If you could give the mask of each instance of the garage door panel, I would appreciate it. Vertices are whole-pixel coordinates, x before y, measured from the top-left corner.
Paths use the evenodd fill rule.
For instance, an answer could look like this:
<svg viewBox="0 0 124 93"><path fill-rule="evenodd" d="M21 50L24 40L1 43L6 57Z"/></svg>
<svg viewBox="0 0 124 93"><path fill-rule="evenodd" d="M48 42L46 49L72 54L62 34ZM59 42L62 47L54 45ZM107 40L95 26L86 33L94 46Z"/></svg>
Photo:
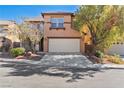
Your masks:
<svg viewBox="0 0 124 93"><path fill-rule="evenodd" d="M108 54L115 54L124 55L124 44L115 44L108 50Z"/></svg>
<svg viewBox="0 0 124 93"><path fill-rule="evenodd" d="M80 39L49 39L49 52L80 52Z"/></svg>

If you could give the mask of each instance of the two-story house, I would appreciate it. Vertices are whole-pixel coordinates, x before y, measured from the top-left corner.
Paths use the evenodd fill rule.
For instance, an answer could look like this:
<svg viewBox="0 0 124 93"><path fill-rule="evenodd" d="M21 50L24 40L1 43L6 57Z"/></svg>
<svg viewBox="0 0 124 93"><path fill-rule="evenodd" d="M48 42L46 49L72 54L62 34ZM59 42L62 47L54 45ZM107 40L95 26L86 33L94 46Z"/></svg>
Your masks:
<svg viewBox="0 0 124 93"><path fill-rule="evenodd" d="M82 38L80 34L81 33L77 31L72 28L72 21L74 17L74 14L69 12L45 12L47 13L42 13L42 15L44 19L44 41L43 48L44 52L82 52L83 54L84 50L84 46Z"/></svg>
<svg viewBox="0 0 124 93"><path fill-rule="evenodd" d="M82 40L82 38L80 34L81 33L73 29L72 24L74 17L75 17L73 13L65 12L45 12L47 13L42 13L42 15L44 19L44 38L43 51L46 52L79 52L84 53L86 49L87 48L89 48L85 46L91 44L91 36L87 27L87 26L84 25L82 29L86 33L88 34L84 36ZM106 53L111 54L115 54L115 53L120 55L124 55L124 50L123 52L124 44L122 43L118 43L120 44L115 44L109 49L108 49Z"/></svg>

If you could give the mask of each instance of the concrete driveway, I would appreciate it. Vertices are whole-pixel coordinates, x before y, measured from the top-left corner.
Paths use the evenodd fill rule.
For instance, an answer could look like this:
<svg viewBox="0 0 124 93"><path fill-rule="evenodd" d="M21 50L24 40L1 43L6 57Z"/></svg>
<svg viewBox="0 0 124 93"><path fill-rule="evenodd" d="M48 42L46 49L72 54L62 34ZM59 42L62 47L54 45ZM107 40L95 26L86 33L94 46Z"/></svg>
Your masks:
<svg viewBox="0 0 124 93"><path fill-rule="evenodd" d="M124 69L97 69L93 67L92 69L92 65L94 65L84 56L80 54L67 55L63 54L46 54L41 61L37 62L34 61L34 63L28 62L0 62L0 87L23 87L21 88L30 87L37 87L35 88L42 87L54 87L54 88L58 87L62 88L65 87L74 87L72 88L81 87L124 87Z"/></svg>
<svg viewBox="0 0 124 93"><path fill-rule="evenodd" d="M53 66L60 67L69 67L84 68L93 67L94 66L92 62L85 56L79 53L72 53L74 54L70 53L72 54L62 53L49 53L45 55L41 60L41 65Z"/></svg>

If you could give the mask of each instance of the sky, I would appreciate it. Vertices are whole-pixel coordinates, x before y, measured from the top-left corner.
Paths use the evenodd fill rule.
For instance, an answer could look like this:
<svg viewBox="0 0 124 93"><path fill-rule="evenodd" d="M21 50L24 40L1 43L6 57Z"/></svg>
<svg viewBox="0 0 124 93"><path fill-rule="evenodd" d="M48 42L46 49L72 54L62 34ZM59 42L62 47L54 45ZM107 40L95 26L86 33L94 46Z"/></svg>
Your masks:
<svg viewBox="0 0 124 93"><path fill-rule="evenodd" d="M17 22L17 23L21 22L21 19L25 17L28 18L38 16L43 12L59 11L61 12L65 11L63 12L75 12L78 8L80 6L74 5L0 5L0 20L12 20Z"/></svg>

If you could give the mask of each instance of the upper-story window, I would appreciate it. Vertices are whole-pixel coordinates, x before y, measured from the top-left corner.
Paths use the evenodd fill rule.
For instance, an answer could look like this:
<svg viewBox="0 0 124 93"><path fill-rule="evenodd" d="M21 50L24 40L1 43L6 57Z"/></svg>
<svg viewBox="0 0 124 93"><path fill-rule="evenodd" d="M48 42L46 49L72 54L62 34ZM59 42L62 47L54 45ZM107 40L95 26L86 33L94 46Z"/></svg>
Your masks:
<svg viewBox="0 0 124 93"><path fill-rule="evenodd" d="M51 28L64 28L64 18L51 18Z"/></svg>
<svg viewBox="0 0 124 93"><path fill-rule="evenodd" d="M37 29L41 31L43 31L43 24L39 23L37 24L31 24L28 26L32 29Z"/></svg>
<svg viewBox="0 0 124 93"><path fill-rule="evenodd" d="M1 27L0 28L0 36L5 36L6 35L8 30Z"/></svg>

